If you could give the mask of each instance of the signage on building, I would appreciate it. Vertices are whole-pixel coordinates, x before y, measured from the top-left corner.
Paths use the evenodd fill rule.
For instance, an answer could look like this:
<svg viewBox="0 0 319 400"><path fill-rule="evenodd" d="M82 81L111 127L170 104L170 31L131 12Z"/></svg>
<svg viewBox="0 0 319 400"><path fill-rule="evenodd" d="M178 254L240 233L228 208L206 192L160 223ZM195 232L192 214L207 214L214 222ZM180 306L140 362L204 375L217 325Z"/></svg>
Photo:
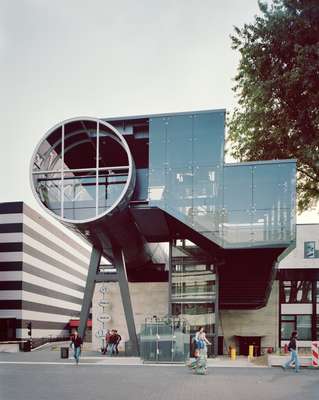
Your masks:
<svg viewBox="0 0 319 400"><path fill-rule="evenodd" d="M101 299L98 304L100 305L98 306L105 307L110 307L111 303L107 300L105 299Z"/></svg>
<svg viewBox="0 0 319 400"><path fill-rule="evenodd" d="M98 320L103 323L106 322L112 321L110 320L112 319L110 315L106 314L99 314L97 317Z"/></svg>
<svg viewBox="0 0 319 400"><path fill-rule="evenodd" d="M105 337L105 336L107 332L107 330L105 329L100 329L96 332L96 336L97 338L101 338Z"/></svg>

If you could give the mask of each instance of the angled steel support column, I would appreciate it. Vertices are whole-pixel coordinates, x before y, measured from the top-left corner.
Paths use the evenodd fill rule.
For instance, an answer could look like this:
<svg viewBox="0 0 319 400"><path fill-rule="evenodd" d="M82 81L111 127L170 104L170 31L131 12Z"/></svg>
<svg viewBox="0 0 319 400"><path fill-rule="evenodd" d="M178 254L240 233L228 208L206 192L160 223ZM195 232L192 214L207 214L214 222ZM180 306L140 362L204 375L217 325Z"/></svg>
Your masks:
<svg viewBox="0 0 319 400"><path fill-rule="evenodd" d="M94 247L92 247L91 255L86 284L82 305L80 317L79 335L84 338L88 318L92 300L95 286L96 277L100 263L102 252L101 250Z"/></svg>
<svg viewBox="0 0 319 400"><path fill-rule="evenodd" d="M118 279L120 290L126 321L131 347L131 355L138 356L139 354L139 349L134 318L129 289L125 263L124 255L121 249L117 246L113 246L114 262L117 272Z"/></svg>

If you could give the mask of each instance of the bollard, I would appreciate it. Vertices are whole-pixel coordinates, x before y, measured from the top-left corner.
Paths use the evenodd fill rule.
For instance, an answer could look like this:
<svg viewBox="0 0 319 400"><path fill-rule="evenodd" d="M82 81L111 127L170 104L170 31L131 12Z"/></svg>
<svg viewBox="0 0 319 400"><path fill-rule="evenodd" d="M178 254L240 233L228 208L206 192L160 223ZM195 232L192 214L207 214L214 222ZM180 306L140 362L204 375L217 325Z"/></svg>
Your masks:
<svg viewBox="0 0 319 400"><path fill-rule="evenodd" d="M314 367L318 367L318 342L312 342L312 366Z"/></svg>
<svg viewBox="0 0 319 400"><path fill-rule="evenodd" d="M231 348L231 360L236 360L236 349L235 348Z"/></svg>
<svg viewBox="0 0 319 400"><path fill-rule="evenodd" d="M249 351L248 360L249 360L253 359L254 355L254 347L253 345L249 345Z"/></svg>

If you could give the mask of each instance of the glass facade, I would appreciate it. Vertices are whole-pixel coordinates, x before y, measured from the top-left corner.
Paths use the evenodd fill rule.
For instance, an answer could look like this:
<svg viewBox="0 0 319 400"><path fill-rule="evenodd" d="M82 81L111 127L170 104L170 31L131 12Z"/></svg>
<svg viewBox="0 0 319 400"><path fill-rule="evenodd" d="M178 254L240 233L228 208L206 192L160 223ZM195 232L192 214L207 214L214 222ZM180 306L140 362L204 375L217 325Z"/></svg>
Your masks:
<svg viewBox="0 0 319 400"><path fill-rule="evenodd" d="M142 324L140 334L140 347L141 357L144 362L186 362L189 358L189 343L190 341L189 326L186 320L179 318L158 318L147 318L144 324Z"/></svg>
<svg viewBox="0 0 319 400"><path fill-rule="evenodd" d="M206 231L210 234L219 229L217 215L221 208L222 202L222 176L224 133L224 113L220 112L212 113L191 114L165 117L151 118L149 128L149 141L150 145L149 162L149 197L150 205L161 207L188 225L202 232Z"/></svg>
<svg viewBox="0 0 319 400"><path fill-rule="evenodd" d="M224 112L212 112L151 118L149 126L149 201L151 206L158 206L224 248L240 248L270 246L291 243L295 237L295 161L260 162L224 165Z"/></svg>
<svg viewBox="0 0 319 400"><path fill-rule="evenodd" d="M171 289L171 311L172 315L186 319L190 326L191 337L203 326L208 339L213 345L208 348L208 355L216 354L216 348L214 348L215 340L217 337L217 325L216 316L218 315L217 298L217 287L216 274L213 265L207 263L195 257L179 256L179 249L178 242L172 249L172 261L170 281Z"/></svg>
<svg viewBox="0 0 319 400"><path fill-rule="evenodd" d="M96 120L74 120L66 123L52 131L39 146L35 155L32 170L32 177L35 189L42 203L56 215L65 219L75 221L91 219L108 211L115 204L120 202L124 192L128 186L127 197L131 196L134 190L135 176L132 172L133 164L126 142L104 122Z"/></svg>
<svg viewBox="0 0 319 400"><path fill-rule="evenodd" d="M312 327L311 321L312 315L281 315L281 340L289 340L291 335L292 331L297 330L298 332L298 340L306 340L308 341L312 339L312 331L311 327Z"/></svg>
<svg viewBox="0 0 319 400"><path fill-rule="evenodd" d="M280 300L281 304L288 303L312 303L312 281L300 281L292 280L290 281L280 281Z"/></svg>

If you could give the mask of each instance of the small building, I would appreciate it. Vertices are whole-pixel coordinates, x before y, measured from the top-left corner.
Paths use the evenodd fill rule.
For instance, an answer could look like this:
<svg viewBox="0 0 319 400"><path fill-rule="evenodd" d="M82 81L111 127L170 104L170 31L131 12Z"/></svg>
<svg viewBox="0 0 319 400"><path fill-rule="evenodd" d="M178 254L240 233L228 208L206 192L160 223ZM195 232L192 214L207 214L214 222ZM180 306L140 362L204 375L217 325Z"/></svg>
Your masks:
<svg viewBox="0 0 319 400"><path fill-rule="evenodd" d="M293 330L297 330L299 339L299 347L304 347L309 349L311 346L311 341L319 341L319 224L297 224L296 246L279 264L279 268L277 273L279 288L279 305L278 309L279 317L279 342L281 347L288 342L290 335Z"/></svg>
<svg viewBox="0 0 319 400"><path fill-rule="evenodd" d="M29 339L28 329L30 322L32 339L69 337L69 321L73 318L79 318L84 292L90 253L88 246L82 245L38 213L22 202L11 202L9 203L0 203L0 341L11 341Z"/></svg>

